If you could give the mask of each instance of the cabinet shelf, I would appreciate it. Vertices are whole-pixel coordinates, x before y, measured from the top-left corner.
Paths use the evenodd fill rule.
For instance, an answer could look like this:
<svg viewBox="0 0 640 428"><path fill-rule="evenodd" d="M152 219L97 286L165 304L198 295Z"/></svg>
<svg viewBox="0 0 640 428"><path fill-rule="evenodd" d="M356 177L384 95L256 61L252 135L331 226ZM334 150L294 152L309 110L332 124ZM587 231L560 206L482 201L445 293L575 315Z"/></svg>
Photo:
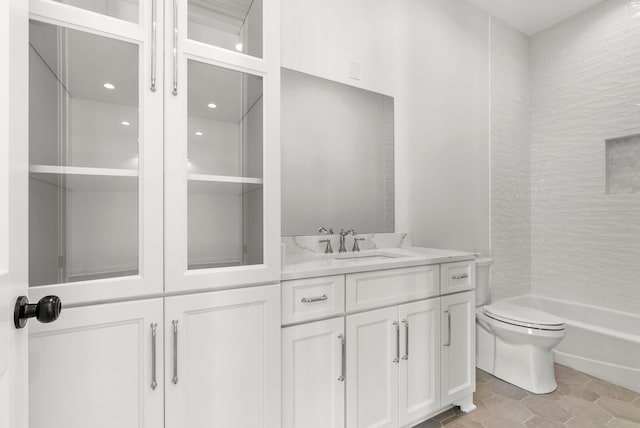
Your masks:
<svg viewBox="0 0 640 428"><path fill-rule="evenodd" d="M211 175L207 174L188 174L188 180L192 181L207 182L229 183L246 184L263 184L263 179L257 178L234 176Z"/></svg>
<svg viewBox="0 0 640 428"><path fill-rule="evenodd" d="M259 178L232 176L211 175L203 174L188 174L188 185L190 193L202 193L226 195L239 195L262 189L263 179Z"/></svg>
<svg viewBox="0 0 640 428"><path fill-rule="evenodd" d="M127 192L135 192L138 188L138 171L129 169L116 169L83 167L40 165L31 165L29 170L31 178L59 187L70 190L110 191Z"/></svg>

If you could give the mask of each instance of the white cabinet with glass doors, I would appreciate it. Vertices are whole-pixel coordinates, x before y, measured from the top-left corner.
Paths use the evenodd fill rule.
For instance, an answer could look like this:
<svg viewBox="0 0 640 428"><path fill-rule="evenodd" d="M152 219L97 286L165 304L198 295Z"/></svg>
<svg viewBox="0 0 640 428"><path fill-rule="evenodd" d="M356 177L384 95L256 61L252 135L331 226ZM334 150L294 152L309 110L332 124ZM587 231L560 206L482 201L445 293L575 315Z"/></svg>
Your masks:
<svg viewBox="0 0 640 428"><path fill-rule="evenodd" d="M173 292L188 290L225 288L238 284L279 282L280 199L279 194L279 11L276 2L238 1L167 0L165 4L165 24L168 28L165 52L165 223L170 226L165 229L165 269L166 291Z"/></svg>
<svg viewBox="0 0 640 428"><path fill-rule="evenodd" d="M172 292L277 282L279 273L279 10L277 1L156 0L113 0L102 2L30 0L29 63L29 274L32 300L48 294L58 294L65 304L81 304Z"/></svg>
<svg viewBox="0 0 640 428"><path fill-rule="evenodd" d="M161 124L163 112L161 91L151 91L149 83L154 72L156 79L162 79L161 67L152 67L151 57L161 54L152 49L152 3L121 1L106 2L105 10L85 10L72 5L97 4L79 1L65 2L34 0L30 2L29 45L29 281L31 301L51 293L60 296L65 305L127 298L161 293L163 289L162 268L162 173L163 133ZM162 23L157 21L157 30L161 31Z"/></svg>

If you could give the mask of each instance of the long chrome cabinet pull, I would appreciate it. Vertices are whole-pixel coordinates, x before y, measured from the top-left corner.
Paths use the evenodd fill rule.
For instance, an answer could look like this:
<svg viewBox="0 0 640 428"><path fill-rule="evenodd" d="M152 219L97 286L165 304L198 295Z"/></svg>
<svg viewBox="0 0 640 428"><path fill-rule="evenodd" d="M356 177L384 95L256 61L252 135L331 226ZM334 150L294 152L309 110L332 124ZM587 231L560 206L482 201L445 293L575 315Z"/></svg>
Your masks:
<svg viewBox="0 0 640 428"><path fill-rule="evenodd" d="M409 356L409 326L408 321L403 319L401 322L405 327L405 355L400 358L403 360L408 360Z"/></svg>
<svg viewBox="0 0 640 428"><path fill-rule="evenodd" d="M301 301L303 303L312 303L317 302L324 301L328 300L328 296L325 294L323 295L318 297L302 298Z"/></svg>
<svg viewBox="0 0 640 428"><path fill-rule="evenodd" d="M447 314L447 329L448 333L447 338L447 343L443 345L449 347L451 346L451 314L449 310L448 309L443 312L446 314Z"/></svg>
<svg viewBox="0 0 640 428"><path fill-rule="evenodd" d="M172 383L177 385L178 381L178 320L172 320L173 328L173 374Z"/></svg>
<svg viewBox="0 0 640 428"><path fill-rule="evenodd" d="M399 363L400 359L400 330L399 323L394 321L393 324L395 328L396 332L396 356L393 360L394 363Z"/></svg>
<svg viewBox="0 0 640 428"><path fill-rule="evenodd" d="M151 323L152 349L151 347L152 365L152 372L151 389L154 390L157 388L156 364L157 342L157 323Z"/></svg>
<svg viewBox="0 0 640 428"><path fill-rule="evenodd" d="M338 381L343 382L345 381L345 377L346 349L346 343L345 338L343 334L339 334L338 336L338 340L340 340L341 344L341 374L337 379Z"/></svg>
<svg viewBox="0 0 640 428"><path fill-rule="evenodd" d="M178 94L178 0L173 0L173 87L172 94L177 97Z"/></svg>
<svg viewBox="0 0 640 428"><path fill-rule="evenodd" d="M150 89L152 92L156 92L157 60L157 0L152 0L152 21L151 54L151 84Z"/></svg>

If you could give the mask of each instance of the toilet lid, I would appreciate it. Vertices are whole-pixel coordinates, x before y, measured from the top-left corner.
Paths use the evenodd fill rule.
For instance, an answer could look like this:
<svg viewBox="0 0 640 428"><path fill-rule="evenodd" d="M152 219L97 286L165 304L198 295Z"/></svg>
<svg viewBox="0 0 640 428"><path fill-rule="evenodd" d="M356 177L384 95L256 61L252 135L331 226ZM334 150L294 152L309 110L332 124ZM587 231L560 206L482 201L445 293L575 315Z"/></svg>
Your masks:
<svg viewBox="0 0 640 428"><path fill-rule="evenodd" d="M497 320L520 326L534 328L552 330L559 330L564 328L564 321L560 318L548 313L538 310L504 302L498 302L484 307L483 312L488 316Z"/></svg>

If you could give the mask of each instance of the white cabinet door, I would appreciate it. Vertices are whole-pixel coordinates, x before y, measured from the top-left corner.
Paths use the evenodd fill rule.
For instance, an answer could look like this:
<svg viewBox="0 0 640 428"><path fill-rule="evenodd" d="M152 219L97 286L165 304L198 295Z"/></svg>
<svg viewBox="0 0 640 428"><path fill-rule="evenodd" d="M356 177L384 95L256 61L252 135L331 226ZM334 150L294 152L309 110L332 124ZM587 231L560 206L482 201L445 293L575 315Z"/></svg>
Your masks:
<svg viewBox="0 0 640 428"><path fill-rule="evenodd" d="M440 393L440 298L428 300L403 305L399 307L399 316L401 331L401 355L399 379L399 423L401 427L411 426L441 408Z"/></svg>
<svg viewBox="0 0 640 428"><path fill-rule="evenodd" d="M81 307L63 310L58 320L52 324L29 323L30 335L29 352L30 428L111 428L116 427L159 428L163 427L163 347L162 326L163 304L161 299ZM155 356L157 387L153 388L153 360ZM157 324L154 353L152 334L152 324Z"/></svg>
<svg viewBox="0 0 640 428"><path fill-rule="evenodd" d="M279 285L274 285L165 298L165 329L167 362L165 366L166 386L166 428L199 428L203 427L246 428L280 428L281 393L280 388L280 305Z"/></svg>
<svg viewBox="0 0 640 428"><path fill-rule="evenodd" d="M216 7L200 0L165 0L165 56L165 142L165 189L165 270L166 290L173 293L191 290L213 290L239 285L272 283L280 280L280 115L279 0L234 1L232 14L224 5Z"/></svg>
<svg viewBox="0 0 640 428"><path fill-rule="evenodd" d="M445 406L473 393L475 385L475 291L461 293L442 297L442 334L442 404Z"/></svg>
<svg viewBox="0 0 640 428"><path fill-rule="evenodd" d="M344 428L344 398L345 382L343 366L345 352L344 329L344 317L341 317L282 329L283 361L283 428Z"/></svg>
<svg viewBox="0 0 640 428"><path fill-rule="evenodd" d="M348 316L346 324L347 328L347 428L371 427L384 428L397 426L398 416L398 381L399 341L399 327L397 321L397 306Z"/></svg>

